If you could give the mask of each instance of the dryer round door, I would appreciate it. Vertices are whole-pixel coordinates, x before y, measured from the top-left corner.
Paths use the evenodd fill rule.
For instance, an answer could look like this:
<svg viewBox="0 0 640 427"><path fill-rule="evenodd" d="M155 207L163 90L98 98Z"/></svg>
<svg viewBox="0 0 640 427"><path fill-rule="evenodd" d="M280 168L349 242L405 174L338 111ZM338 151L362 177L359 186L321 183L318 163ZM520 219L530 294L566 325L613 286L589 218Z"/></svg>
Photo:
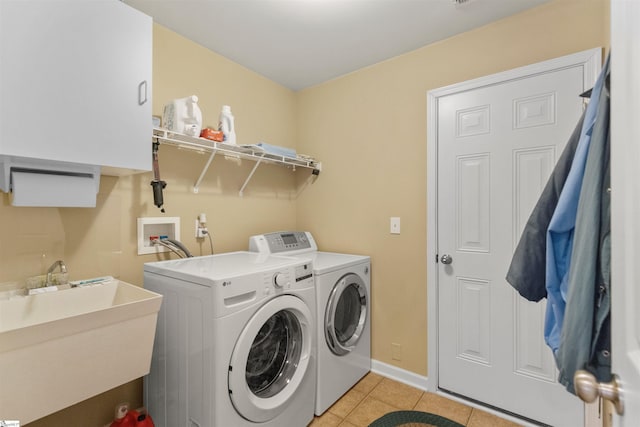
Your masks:
<svg viewBox="0 0 640 427"><path fill-rule="evenodd" d="M349 273L339 279L330 293L325 313L325 337L328 347L334 354L342 356L352 351L362 334L367 320L367 312L368 296L364 282L357 274Z"/></svg>
<svg viewBox="0 0 640 427"><path fill-rule="evenodd" d="M229 395L234 407L241 416L253 422L265 422L281 414L287 407L290 400L300 386L309 368L312 338L312 315L310 310L301 299L291 295L283 295L270 300L253 315L240 335L231 356L228 377Z"/></svg>

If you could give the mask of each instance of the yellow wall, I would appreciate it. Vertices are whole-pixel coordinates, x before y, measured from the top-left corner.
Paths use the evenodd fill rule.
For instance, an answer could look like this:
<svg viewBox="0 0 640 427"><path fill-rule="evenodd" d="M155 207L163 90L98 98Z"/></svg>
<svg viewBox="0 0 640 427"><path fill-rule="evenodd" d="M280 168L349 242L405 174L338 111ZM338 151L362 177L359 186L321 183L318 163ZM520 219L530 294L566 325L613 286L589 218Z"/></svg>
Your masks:
<svg viewBox="0 0 640 427"><path fill-rule="evenodd" d="M374 359L423 375L427 374L427 294L426 225L428 208L426 204L427 125L426 95L429 90L591 48L608 45L608 2L562 0L555 1L476 30L431 45L299 93L298 150L313 153L326 165L316 184L303 193L298 204L298 227L314 232L320 247L326 250L370 254L372 258L372 355ZM389 235L389 219L392 215L401 217L401 235ZM392 342L401 346L400 360L392 359Z"/></svg>
<svg viewBox="0 0 640 427"><path fill-rule="evenodd" d="M222 104L231 105L235 116L239 144L262 141L297 148L298 152L312 154L323 161L324 169L318 180L307 181L308 171L292 172L275 166L261 166L241 199L236 194L252 166L216 158L197 195L190 191L207 157L163 146L160 153L161 177L169 183L165 193L166 215L182 217L181 240L196 254L208 254L208 242L199 245L193 236L193 221L200 212L206 212L217 252L246 249L248 236L272 230L296 229L313 231L321 249L372 255L373 358L425 376L427 371L426 278L426 92L431 89L593 47L608 45L608 0L556 0L548 4L488 26L418 50L296 94L155 24L154 28L153 113L161 116L162 105L171 99L194 94L199 95L205 125L215 125ZM110 274L135 284L142 285L142 263L157 259L155 255L137 256L135 242L137 216L163 216L153 204L150 184L152 173L119 178L102 177L97 209L46 209L10 207L7 194L0 196L0 284L43 273L55 259L64 259L73 279ZM100 426L112 419L114 406L123 400L141 406L141 384L138 380L30 424L34 427L73 427ZM388 233L390 215L402 217L402 234L394 237ZM402 345L401 361L391 360L391 342Z"/></svg>

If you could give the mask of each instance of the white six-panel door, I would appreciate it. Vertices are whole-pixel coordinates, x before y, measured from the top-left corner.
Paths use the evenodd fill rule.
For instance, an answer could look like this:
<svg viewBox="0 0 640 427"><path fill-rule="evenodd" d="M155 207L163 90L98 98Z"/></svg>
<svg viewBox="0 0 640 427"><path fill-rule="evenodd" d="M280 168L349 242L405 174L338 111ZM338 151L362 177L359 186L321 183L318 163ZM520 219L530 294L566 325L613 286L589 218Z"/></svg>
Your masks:
<svg viewBox="0 0 640 427"><path fill-rule="evenodd" d="M436 299L437 313L432 319L437 322L437 352L429 352L437 357L437 387L523 417L555 426L584 426L583 403L556 382L557 373L552 353L543 340L545 302L532 303L519 296L505 279L511 257L527 219L583 110L583 101L578 95L593 84L600 57L599 51L576 55L492 76L430 93L437 114L429 134L435 136L436 172L436 195L430 194L430 214L436 213L436 226L429 238L437 238L436 244L429 246L441 257L446 254L452 258L451 264L433 263L430 283L437 288L429 294ZM592 59L586 65L584 57Z"/></svg>

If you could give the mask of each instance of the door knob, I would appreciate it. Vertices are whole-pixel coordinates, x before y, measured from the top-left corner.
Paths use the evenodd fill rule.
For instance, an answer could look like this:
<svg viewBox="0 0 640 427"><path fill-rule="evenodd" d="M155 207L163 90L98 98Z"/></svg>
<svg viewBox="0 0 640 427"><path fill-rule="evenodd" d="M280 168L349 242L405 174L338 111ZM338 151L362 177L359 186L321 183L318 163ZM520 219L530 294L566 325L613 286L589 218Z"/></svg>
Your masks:
<svg viewBox="0 0 640 427"><path fill-rule="evenodd" d="M574 385L577 395L584 401L588 403L594 402L598 397L608 400L613 404L618 415L624 414L624 406L621 398L622 390L617 376L613 375L612 381L608 383L599 383L591 373L583 370L577 370L574 376Z"/></svg>
<svg viewBox="0 0 640 427"><path fill-rule="evenodd" d="M445 254L441 256L441 263L446 265L451 264L453 259L452 259L451 255Z"/></svg>

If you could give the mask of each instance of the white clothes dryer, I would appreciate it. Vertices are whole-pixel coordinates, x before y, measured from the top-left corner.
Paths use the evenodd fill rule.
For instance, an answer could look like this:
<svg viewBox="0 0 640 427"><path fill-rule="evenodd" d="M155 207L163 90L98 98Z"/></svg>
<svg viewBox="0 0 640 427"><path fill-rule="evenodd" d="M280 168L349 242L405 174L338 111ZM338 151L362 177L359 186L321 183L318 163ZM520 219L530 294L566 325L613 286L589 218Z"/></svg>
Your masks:
<svg viewBox="0 0 640 427"><path fill-rule="evenodd" d="M308 232L278 232L250 237L250 251L266 254L280 254L312 260L316 289L317 319L317 371L315 415L321 415L365 375L371 370L370 293L370 257L319 251L312 235Z"/></svg>
<svg viewBox="0 0 640 427"><path fill-rule="evenodd" d="M313 420L316 376L315 293L311 262L305 259L244 252L233 253L148 263L144 264L144 287L164 295L158 320L150 372L144 381L144 401L157 427L305 427Z"/></svg>

